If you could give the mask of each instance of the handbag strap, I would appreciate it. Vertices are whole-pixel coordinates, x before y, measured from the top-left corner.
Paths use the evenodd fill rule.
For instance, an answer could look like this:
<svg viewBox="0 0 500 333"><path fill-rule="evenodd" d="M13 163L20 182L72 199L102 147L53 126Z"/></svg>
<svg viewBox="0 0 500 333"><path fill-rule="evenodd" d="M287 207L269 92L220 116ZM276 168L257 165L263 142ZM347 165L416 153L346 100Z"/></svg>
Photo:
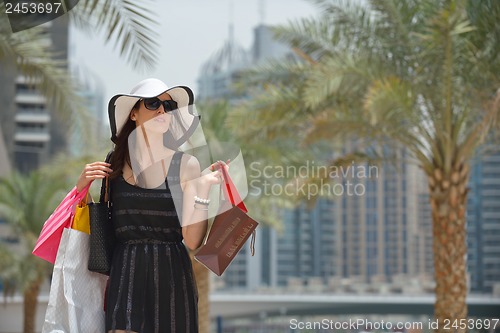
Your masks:
<svg viewBox="0 0 500 333"><path fill-rule="evenodd" d="M101 185L100 198L99 202L103 203L104 202L108 202L110 197L109 177L104 177L106 178L102 179ZM107 155L105 160L106 164L110 162L113 151L112 149Z"/></svg>
<svg viewBox="0 0 500 333"><path fill-rule="evenodd" d="M255 242L256 234L256 230L254 229L252 233L252 236L250 244L251 254L253 257L255 253Z"/></svg>

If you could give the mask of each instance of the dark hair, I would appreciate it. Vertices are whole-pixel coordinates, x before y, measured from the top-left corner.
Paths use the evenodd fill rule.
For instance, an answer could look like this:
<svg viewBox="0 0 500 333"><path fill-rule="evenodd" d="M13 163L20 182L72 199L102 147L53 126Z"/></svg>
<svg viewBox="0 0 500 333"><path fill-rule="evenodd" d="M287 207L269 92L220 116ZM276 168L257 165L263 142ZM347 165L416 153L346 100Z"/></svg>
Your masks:
<svg viewBox="0 0 500 333"><path fill-rule="evenodd" d="M119 134L116 139L114 151L111 158L111 168L113 171L110 175L110 179L113 179L123 174L123 168L126 162L130 167L131 165L130 157L128 147L128 138L130 134L136 127L135 122L128 117ZM131 110L135 110L139 108L141 100L138 100Z"/></svg>

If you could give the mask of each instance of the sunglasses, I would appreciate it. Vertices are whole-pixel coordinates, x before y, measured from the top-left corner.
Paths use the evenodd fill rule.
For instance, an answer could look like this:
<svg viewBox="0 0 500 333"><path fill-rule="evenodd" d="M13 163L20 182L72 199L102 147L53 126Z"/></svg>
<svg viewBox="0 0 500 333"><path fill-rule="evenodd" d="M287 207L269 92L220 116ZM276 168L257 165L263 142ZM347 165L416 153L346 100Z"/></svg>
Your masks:
<svg viewBox="0 0 500 333"><path fill-rule="evenodd" d="M147 98L143 100L145 105L146 109L154 111L159 109L159 108L162 104L165 112L169 112L177 109L178 107L177 103L173 100L168 100L162 101L158 98L156 97L152 97L154 98Z"/></svg>

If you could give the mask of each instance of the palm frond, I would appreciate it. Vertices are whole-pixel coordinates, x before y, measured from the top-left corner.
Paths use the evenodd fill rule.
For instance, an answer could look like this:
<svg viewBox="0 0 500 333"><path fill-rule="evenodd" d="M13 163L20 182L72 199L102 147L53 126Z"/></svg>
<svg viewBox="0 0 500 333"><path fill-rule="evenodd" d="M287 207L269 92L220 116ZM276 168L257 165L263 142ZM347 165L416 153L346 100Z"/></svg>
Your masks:
<svg viewBox="0 0 500 333"><path fill-rule="evenodd" d="M49 177L38 172L33 172L28 176L15 173L8 177L0 180L0 213L7 223L15 229L17 234L22 235L26 242L28 247L33 246L43 224L50 214L56 207L57 203L64 197L66 186L65 179L61 177Z"/></svg>
<svg viewBox="0 0 500 333"><path fill-rule="evenodd" d="M89 113L84 105L83 99L76 93L79 89L69 75L66 69L67 64L63 61L57 59L57 54L50 49L49 37L43 28L37 27L12 34L6 21L0 21L0 61L7 66L14 66L18 72L28 79L28 84L36 88L44 97L50 110L54 112L61 121L63 126L67 129L66 133L81 130L78 126L89 128ZM79 125L73 121L74 116L80 120Z"/></svg>
<svg viewBox="0 0 500 333"><path fill-rule="evenodd" d="M255 139L270 140L278 136L294 137L301 126L298 119L303 118L310 112L296 101L299 95L296 87L291 87L283 85L268 85L264 90L256 99L235 109L228 117L227 122L240 139L248 140L251 138ZM258 124L270 124L263 128ZM244 123L246 125L241 127Z"/></svg>
<svg viewBox="0 0 500 333"><path fill-rule="evenodd" d="M68 120L72 110L77 106L83 105L81 98L75 94L76 88L65 69L66 63L57 59L56 54L49 49L48 37L45 31L40 28L33 28L14 34L9 32L6 22L0 23L0 61L15 64L20 73L31 79L31 83L37 87L52 104L62 118Z"/></svg>
<svg viewBox="0 0 500 333"><path fill-rule="evenodd" d="M476 48L475 56L478 60L483 58L483 61L479 61L478 64L494 65L498 69L500 61L500 24L498 18L500 15L500 2L493 0L486 0L481 2L473 1L467 1L467 16L472 25L477 29L471 32L471 42ZM499 72L498 70L493 71L498 79Z"/></svg>
<svg viewBox="0 0 500 333"><path fill-rule="evenodd" d="M311 19L303 19L295 22L289 22L287 26L278 26L273 28L273 32L277 39L301 50L316 60L327 54L333 54L335 49L331 41L324 37L331 35L332 40L336 38L335 30L332 27L331 22L325 21L318 22Z"/></svg>
<svg viewBox="0 0 500 333"><path fill-rule="evenodd" d="M115 0L111 1L103 0L83 0L70 13L72 19L78 27L86 31L91 31L105 34L106 41L114 43L114 47L118 48L120 55L124 57L134 68L147 70L153 68L157 61L157 57L156 52L151 51L156 49L156 41L159 36L154 27L160 24L154 19L157 15L154 12L154 3L147 1L136 2L125 0L121 1Z"/></svg>
<svg viewBox="0 0 500 333"><path fill-rule="evenodd" d="M294 84L302 77L305 66L303 62L295 58L288 58L280 60L272 59L264 63L259 64L252 68L243 72L242 73L240 79L235 84L235 90L240 93L246 92L251 94L253 90L257 90L270 84Z"/></svg>
<svg viewBox="0 0 500 333"><path fill-rule="evenodd" d="M326 57L316 66L310 68L304 81L304 92L302 97L306 106L312 109L321 108L325 103L330 104L335 101L339 102L358 99L362 98L362 92L370 81L382 68L376 66L374 61L370 61L347 54L343 54L336 57Z"/></svg>
<svg viewBox="0 0 500 333"><path fill-rule="evenodd" d="M5 303L8 297L12 297L16 290L17 286L16 284L19 280L19 276L17 268L19 262L16 257L16 255L13 251L3 244L0 244L0 279L2 283L3 287L3 295Z"/></svg>
<svg viewBox="0 0 500 333"><path fill-rule="evenodd" d="M322 11L320 18L289 21L287 25L278 26L274 30L276 37L280 40L299 50L313 59L319 59L324 56L335 56L339 51L341 52L346 49L351 49L360 44L370 44L371 49L375 50L376 46L371 44L373 39L371 36L375 28L373 19L370 15L366 7L355 1L314 1Z"/></svg>

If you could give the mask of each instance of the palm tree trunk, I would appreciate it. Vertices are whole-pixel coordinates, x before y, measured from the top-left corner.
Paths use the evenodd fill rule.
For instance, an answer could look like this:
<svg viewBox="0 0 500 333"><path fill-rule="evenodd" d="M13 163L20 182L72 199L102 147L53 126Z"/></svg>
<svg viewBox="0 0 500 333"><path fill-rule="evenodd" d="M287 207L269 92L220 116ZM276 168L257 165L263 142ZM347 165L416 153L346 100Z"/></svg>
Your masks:
<svg viewBox="0 0 500 333"><path fill-rule="evenodd" d="M456 332L465 332L466 330L460 328L460 319L466 320L467 314L466 298L468 289L466 275L467 275L466 256L467 249L466 242L466 208L467 186L469 174L469 168L467 164L461 163L454 167L450 175L446 177L441 169L435 169L434 174L429 179L430 197L433 221L433 245L436 288L435 318L439 320L439 328L436 332L443 332L452 330ZM448 330L445 330L445 324L448 324Z"/></svg>
<svg viewBox="0 0 500 333"><path fill-rule="evenodd" d="M35 324L36 314L38 302L38 297L41 286L44 280L39 278L34 281L25 289L23 294L24 296L24 319L23 328L24 326L23 333L35 333L35 328L36 330Z"/></svg>
<svg viewBox="0 0 500 333"><path fill-rule="evenodd" d="M209 271L205 267L195 260L192 253L190 254L197 285L199 298L198 303L199 332L200 333L210 333L210 325L209 310L210 306L209 301Z"/></svg>

